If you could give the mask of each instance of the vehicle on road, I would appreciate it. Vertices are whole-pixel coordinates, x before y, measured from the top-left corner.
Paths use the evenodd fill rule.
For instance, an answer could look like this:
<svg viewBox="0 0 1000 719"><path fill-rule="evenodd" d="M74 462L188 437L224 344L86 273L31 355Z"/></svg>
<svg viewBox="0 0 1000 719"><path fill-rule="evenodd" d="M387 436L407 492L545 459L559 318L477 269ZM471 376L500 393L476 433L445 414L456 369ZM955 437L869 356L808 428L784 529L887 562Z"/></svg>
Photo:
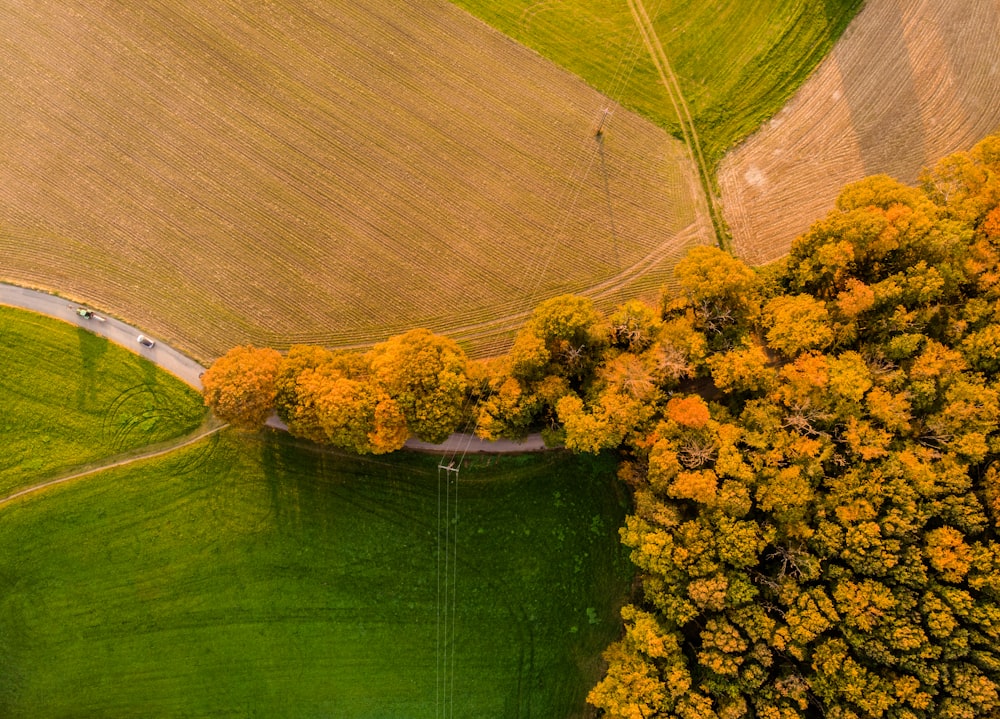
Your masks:
<svg viewBox="0 0 1000 719"><path fill-rule="evenodd" d="M78 316L87 319L95 319L104 323L105 318L95 314L93 310L81 307L76 307L70 306Z"/></svg>
<svg viewBox="0 0 1000 719"><path fill-rule="evenodd" d="M148 348L152 348L156 345L155 341L149 338L144 335L140 334L137 338L137 342L142 345Z"/></svg>

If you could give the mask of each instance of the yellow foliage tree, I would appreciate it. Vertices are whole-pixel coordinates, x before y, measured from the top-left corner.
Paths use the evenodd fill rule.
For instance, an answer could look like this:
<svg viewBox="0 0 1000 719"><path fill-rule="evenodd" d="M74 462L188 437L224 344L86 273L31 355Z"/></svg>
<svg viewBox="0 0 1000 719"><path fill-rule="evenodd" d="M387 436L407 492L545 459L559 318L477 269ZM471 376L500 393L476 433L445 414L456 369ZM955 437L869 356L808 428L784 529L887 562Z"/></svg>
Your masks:
<svg viewBox="0 0 1000 719"><path fill-rule="evenodd" d="M711 371L713 382L718 389L727 392L756 392L765 391L772 386L774 379L774 371L770 366L770 361L765 350L759 344L751 342L735 349L716 354L708 358L707 363Z"/></svg>
<svg viewBox="0 0 1000 719"><path fill-rule="evenodd" d="M928 532L926 538L926 551L928 562L941 576L944 581L957 583L964 579L970 568L972 559L972 551L965 542L962 533L951 527L946 526L934 529Z"/></svg>
<svg viewBox="0 0 1000 719"><path fill-rule="evenodd" d="M466 374L467 357L454 341L425 329L415 329L375 346L367 357L370 370L370 381L377 394L386 395L405 418L409 432L426 441L436 443L444 441L457 427L463 416L463 407L468 380ZM395 416L394 410L386 416ZM391 436L396 430L389 430Z"/></svg>
<svg viewBox="0 0 1000 719"><path fill-rule="evenodd" d="M824 349L834 340L834 334L830 324L830 317L824 303L809 295L786 295L770 300L765 307L768 328L767 339L769 346L788 356L793 356L808 349Z"/></svg>
<svg viewBox="0 0 1000 719"><path fill-rule="evenodd" d="M312 345L293 345L282 359L276 379L276 397L275 401L277 414L286 423L293 422L301 401L298 392L299 376L306 370L332 364L334 354L324 348Z"/></svg>
<svg viewBox="0 0 1000 719"><path fill-rule="evenodd" d="M564 428L566 447L573 450L594 453L621 445L626 436L645 421L652 414L650 406L634 396L611 388L601 393L594 404L586 409L583 402L576 394L569 394L560 399L556 405L558 417Z"/></svg>

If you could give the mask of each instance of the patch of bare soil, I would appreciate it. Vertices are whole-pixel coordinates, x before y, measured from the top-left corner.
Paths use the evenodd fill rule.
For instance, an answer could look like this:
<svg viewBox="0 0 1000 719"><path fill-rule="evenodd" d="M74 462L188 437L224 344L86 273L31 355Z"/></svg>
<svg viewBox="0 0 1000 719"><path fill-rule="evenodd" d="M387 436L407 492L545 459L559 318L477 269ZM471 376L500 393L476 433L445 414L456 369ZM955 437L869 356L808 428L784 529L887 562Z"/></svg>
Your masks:
<svg viewBox="0 0 1000 719"><path fill-rule="evenodd" d="M922 168L940 157L968 147L1000 127L1000 4L995 0L869 0L828 57L787 106L755 135L727 156L717 173L727 222L731 230L737 255L756 265L785 255L794 239L831 208L842 185L872 174L885 173L912 184Z"/></svg>

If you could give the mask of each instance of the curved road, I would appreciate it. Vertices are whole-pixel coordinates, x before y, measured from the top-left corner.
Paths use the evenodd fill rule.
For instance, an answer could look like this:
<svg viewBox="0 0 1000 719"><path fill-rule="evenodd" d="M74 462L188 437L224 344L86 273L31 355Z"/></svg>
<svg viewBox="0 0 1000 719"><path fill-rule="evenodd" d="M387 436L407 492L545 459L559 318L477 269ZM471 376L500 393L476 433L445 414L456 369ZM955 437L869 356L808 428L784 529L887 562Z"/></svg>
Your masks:
<svg viewBox="0 0 1000 719"><path fill-rule="evenodd" d="M84 328L146 358L200 392L203 387L199 376L206 370L202 365L179 351L157 341L153 349L142 346L137 341L140 330L117 319L106 317L95 309L96 318L86 319L76 313L76 307L91 308L72 303L63 298L44 292L0 282L0 304L12 306L40 313ZM411 438L404 447L411 450L446 454L457 453L511 453L540 451L546 449L540 435L532 434L523 443L508 440L488 441L469 435L455 434L438 446ZM287 429L276 417L267 424L278 429Z"/></svg>
<svg viewBox="0 0 1000 719"><path fill-rule="evenodd" d="M0 304L13 306L47 315L87 329L145 357L199 391L202 387L199 375L206 369L197 362L178 351L159 342L151 349L138 344L139 330L121 321L107 317L95 309L95 316L102 318L87 319L80 316L75 311L76 307L92 308L72 303L63 298L44 292L27 289L13 285L0 283Z"/></svg>

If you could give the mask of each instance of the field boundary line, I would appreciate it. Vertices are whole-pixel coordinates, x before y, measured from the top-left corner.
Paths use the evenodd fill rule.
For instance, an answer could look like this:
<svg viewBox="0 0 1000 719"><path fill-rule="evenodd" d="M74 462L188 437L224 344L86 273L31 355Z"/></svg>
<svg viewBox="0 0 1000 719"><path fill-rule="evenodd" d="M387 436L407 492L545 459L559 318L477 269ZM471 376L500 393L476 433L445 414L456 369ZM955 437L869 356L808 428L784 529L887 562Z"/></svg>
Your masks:
<svg viewBox="0 0 1000 719"><path fill-rule="evenodd" d="M684 142L698 171L717 242L723 249L729 250L723 224L714 200L709 179L709 171L702 152L694 121L675 75L642 0L627 0L631 13L669 97L679 123Z"/></svg>
<svg viewBox="0 0 1000 719"><path fill-rule="evenodd" d="M193 444L222 430L229 427L229 423L198 432L194 436L190 436L166 447L128 457L103 465L33 485L0 499L0 507L19 498L42 491L48 488L79 479L108 470L128 465L145 460L163 456Z"/></svg>
<svg viewBox="0 0 1000 719"><path fill-rule="evenodd" d="M676 248L661 244L612 276L585 287L572 290L572 293L594 298L603 297L639 280L647 274L651 266L663 261ZM493 319L470 323L448 328L443 332L452 338L464 340L516 331L520 326L516 323L525 321L531 314L533 310L519 311ZM682 243L680 247L681 253L688 242L697 238L703 225L696 220L677 232L672 239L676 243ZM363 349L371 347L370 343L337 345L337 349Z"/></svg>

